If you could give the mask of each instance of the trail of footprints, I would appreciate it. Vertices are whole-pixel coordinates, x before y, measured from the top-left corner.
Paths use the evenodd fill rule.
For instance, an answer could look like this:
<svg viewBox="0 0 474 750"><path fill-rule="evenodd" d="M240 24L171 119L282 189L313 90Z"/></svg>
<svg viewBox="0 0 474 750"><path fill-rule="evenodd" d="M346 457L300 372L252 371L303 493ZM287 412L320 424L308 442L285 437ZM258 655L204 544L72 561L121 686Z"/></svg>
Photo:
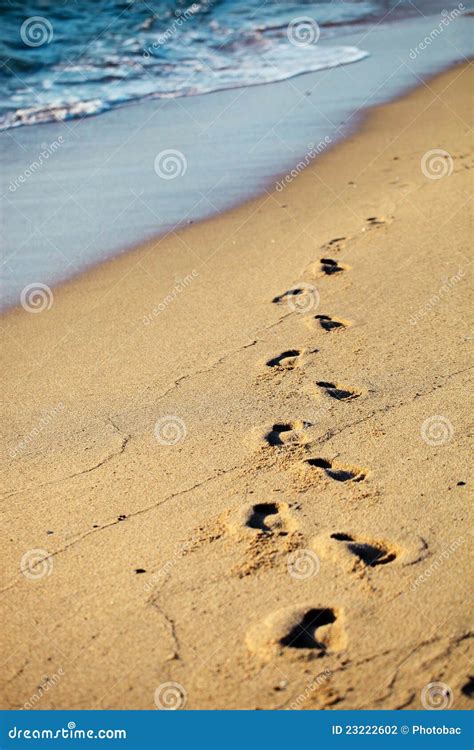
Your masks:
<svg viewBox="0 0 474 750"><path fill-rule="evenodd" d="M306 658L321 657L344 650L347 644L343 610L311 601L289 606L270 613L267 617L249 629L245 643L250 651L266 661L281 653ZM248 576L263 568L272 568L277 560L301 549L302 536L294 514L300 507L295 503L263 501L240 506L227 517L226 525L228 531L247 543L247 557L245 562L232 571L241 577ZM384 539L382 534L369 534L346 529L340 531L326 530L308 544L319 558L333 561L347 573L365 574L369 570L382 569L391 564L411 565L429 554L424 539L401 538L397 543ZM290 457L299 462L309 477L324 478L336 483L359 483L365 480L368 473L367 469L319 456L303 457L298 452L305 443L304 432L311 424L302 420L281 421L268 425L259 435L269 449L290 451ZM305 352L304 348L289 348L265 361L268 370L282 373L300 368ZM360 391L339 382L319 381L315 384L325 397L341 402L350 402L362 396ZM323 314L309 316L309 326L319 328L326 336L343 331L353 324L349 321ZM350 270L349 266L325 255L311 269L315 277L337 277ZM294 297L306 294L308 285L301 283L272 299L273 304L287 303ZM327 254L340 251L345 246L346 237L338 237L321 248ZM375 217L368 217L367 228L375 227L385 222Z"/></svg>
<svg viewBox="0 0 474 750"><path fill-rule="evenodd" d="M319 656L346 648L346 637L343 624L344 616L337 608L310 604L284 608L272 613L250 630L246 640L248 648L263 658L270 658L276 653L282 651L288 654L297 652ZM351 531L324 532L310 544L319 557L333 560L349 572L374 569L388 565L397 560L403 564L412 564L424 555L427 546L422 539L415 544L408 540L402 545ZM297 524L288 505L284 503L261 502L254 504L242 511L239 519L240 527L256 534L257 544L297 533ZM341 464L320 456L304 458L304 465L308 471L340 483L365 481L367 470L357 466ZM264 433L264 439L268 446L278 449L299 444L302 432L309 424L302 421L282 421L273 423ZM349 266L327 255L343 250L347 238L339 236L323 246L324 256L309 268L315 277L336 277L350 270ZM327 398L347 402L358 398L362 392L338 382L319 381L315 384ZM266 361L266 366L279 371L292 370L300 366L305 351L297 348L290 348ZM310 326L320 328L326 335L342 331L350 326L352 322L323 314L317 314L310 318ZM275 297L271 302L278 304L291 301L293 297L307 294L307 285L302 283ZM365 229L380 226L384 220L369 216Z"/></svg>

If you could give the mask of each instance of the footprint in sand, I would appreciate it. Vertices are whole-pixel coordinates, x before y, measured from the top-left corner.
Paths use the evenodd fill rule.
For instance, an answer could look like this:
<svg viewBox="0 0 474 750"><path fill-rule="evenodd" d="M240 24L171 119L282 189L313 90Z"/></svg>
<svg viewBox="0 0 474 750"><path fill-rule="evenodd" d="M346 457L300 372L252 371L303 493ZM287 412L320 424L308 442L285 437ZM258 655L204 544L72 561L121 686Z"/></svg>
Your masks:
<svg viewBox="0 0 474 750"><path fill-rule="evenodd" d="M276 611L250 629L247 635L246 642L249 650L263 658L269 659L278 654L300 658L310 658L319 657L342 650L347 646L347 640L342 623L342 612L336 608L317 605L303 605L295 607L289 607Z"/></svg>
<svg viewBox="0 0 474 750"><path fill-rule="evenodd" d="M315 384L322 389L331 398L341 401L349 401L358 398L361 394L361 392L341 384L323 381L319 381Z"/></svg>
<svg viewBox="0 0 474 750"><path fill-rule="evenodd" d="M369 534L343 531L345 532L326 532L314 539L311 546L321 558L328 558L339 564L350 572L383 566L394 563L398 565L411 565L427 556L428 552L428 544L420 537L410 537L406 535L399 536L396 542L390 541L382 534Z"/></svg>
<svg viewBox="0 0 474 750"><path fill-rule="evenodd" d="M262 438L266 444L273 447L288 445L295 445L301 443L302 437L302 431L311 426L311 422L300 420L292 421L281 421L273 423L270 427L258 432L261 440Z"/></svg>
<svg viewBox="0 0 474 750"><path fill-rule="evenodd" d="M464 695L471 699L474 698L474 676L470 675L469 675L464 685L462 686L461 691Z"/></svg>
<svg viewBox="0 0 474 750"><path fill-rule="evenodd" d="M338 532L331 534L331 539L343 545L346 550L362 564L367 567L373 567L393 562L396 558L397 554L394 548L390 547L386 542L377 540L356 538L350 534Z"/></svg>
<svg viewBox="0 0 474 750"><path fill-rule="evenodd" d="M339 465L334 465L330 460L318 457L316 458L310 458L305 461L305 464L312 469L320 470L330 478L339 482L344 482L348 481L359 482L364 480L367 475L367 470L355 466Z"/></svg>
<svg viewBox="0 0 474 750"><path fill-rule="evenodd" d="M307 321L311 327L315 325L322 328L325 332L330 332L338 330L343 330L353 324L349 321L332 317L327 315L316 315L310 318Z"/></svg>
<svg viewBox="0 0 474 750"><path fill-rule="evenodd" d="M317 308L320 299L318 291L314 285L306 282L301 281L298 284L272 299L272 303L277 304L281 304L285 302L291 312L304 313L308 313L313 309Z"/></svg>
<svg viewBox="0 0 474 750"><path fill-rule="evenodd" d="M228 528L237 539L247 545L244 557L231 569L231 573L241 578L253 575L261 570L274 570L277 564L284 568L289 553L293 552L301 543L301 536L298 531L298 525L291 512L290 507L286 502L267 502L253 503L237 508L230 516L227 523Z"/></svg>
<svg viewBox="0 0 474 750"><path fill-rule="evenodd" d="M292 301L296 297L304 295L308 290L302 285L300 286L296 286L288 290L277 296L272 299L272 303L277 304L284 302Z"/></svg>
<svg viewBox="0 0 474 750"><path fill-rule="evenodd" d="M297 524L291 513L288 503L280 501L264 501L247 503L235 509L228 518L227 525L230 531L251 540L262 537L284 537L297 530Z"/></svg>
<svg viewBox="0 0 474 750"><path fill-rule="evenodd" d="M287 503L266 502L255 504L245 510L242 518L243 526L249 529L253 529L268 535L288 536L289 531L294 530L296 526L289 513L289 509Z"/></svg>
<svg viewBox="0 0 474 750"><path fill-rule="evenodd" d="M386 223L385 219L381 217L371 216L366 219L367 224L368 226L362 230L365 231L374 227L375 227L383 225Z"/></svg>
<svg viewBox="0 0 474 750"><path fill-rule="evenodd" d="M344 271L349 270L350 266L340 263L336 260L331 258L321 258L320 261L319 272L316 274L319 276L330 276L342 273Z"/></svg>
<svg viewBox="0 0 474 750"><path fill-rule="evenodd" d="M298 366L302 354L303 354L302 350L296 349L289 349L270 359L266 363L266 367L275 368L279 370L291 370Z"/></svg>

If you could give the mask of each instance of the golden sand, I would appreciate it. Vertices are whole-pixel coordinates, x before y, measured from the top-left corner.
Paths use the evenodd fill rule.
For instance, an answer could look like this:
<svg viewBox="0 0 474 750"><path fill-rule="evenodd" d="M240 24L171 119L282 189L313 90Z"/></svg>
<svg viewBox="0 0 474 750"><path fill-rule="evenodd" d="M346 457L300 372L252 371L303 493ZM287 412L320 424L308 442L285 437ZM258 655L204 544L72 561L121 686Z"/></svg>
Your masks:
<svg viewBox="0 0 474 750"><path fill-rule="evenodd" d="M468 321L473 151L470 136L470 69L466 65L445 74L401 100L371 112L362 131L324 155L283 190L267 194L224 215L157 240L113 260L54 290L54 304L39 315L17 309L2 317L6 448L4 456L3 543L3 708L149 709L164 699L162 684L172 682L171 699L188 708L421 708L423 689L433 681L447 684L453 709L469 707L470 646L468 504L468 386L472 332Z"/></svg>

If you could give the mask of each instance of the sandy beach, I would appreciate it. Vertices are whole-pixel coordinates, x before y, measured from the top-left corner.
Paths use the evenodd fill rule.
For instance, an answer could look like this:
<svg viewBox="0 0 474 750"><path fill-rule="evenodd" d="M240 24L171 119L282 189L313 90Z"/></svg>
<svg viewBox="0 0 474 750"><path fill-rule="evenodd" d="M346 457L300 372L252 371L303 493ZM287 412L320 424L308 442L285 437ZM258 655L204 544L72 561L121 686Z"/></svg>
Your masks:
<svg viewBox="0 0 474 750"><path fill-rule="evenodd" d="M282 175L283 186L229 212L158 239L102 264L45 294L40 314L19 307L2 316L4 416L2 600L4 609L3 650L9 655L1 676L3 708L151 709L168 700L188 709L416 709L437 698L428 688L434 682L448 686L453 709L473 706L472 615L468 607L472 561L469 534L468 390L472 333L468 308L472 237L472 72L467 64L444 73L403 99L369 112L361 130L293 175Z"/></svg>

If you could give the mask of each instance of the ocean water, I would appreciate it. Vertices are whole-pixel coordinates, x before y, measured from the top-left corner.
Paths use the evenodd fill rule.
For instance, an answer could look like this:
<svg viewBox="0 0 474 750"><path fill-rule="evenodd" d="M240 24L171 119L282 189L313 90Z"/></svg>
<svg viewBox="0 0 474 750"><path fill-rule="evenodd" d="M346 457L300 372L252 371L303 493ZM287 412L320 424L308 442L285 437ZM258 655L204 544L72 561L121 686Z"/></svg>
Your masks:
<svg viewBox="0 0 474 750"><path fill-rule="evenodd" d="M408 0L331 0L324 2L283 2L279 0L201 0L197 2L162 0L0 0L1 27L0 66L0 129L88 116L143 98L173 98L282 80L301 74L357 61L365 57L366 51L345 43L345 35L359 28L435 11L438 5L437 0L413 3ZM305 43L316 38L331 41L326 46Z"/></svg>

